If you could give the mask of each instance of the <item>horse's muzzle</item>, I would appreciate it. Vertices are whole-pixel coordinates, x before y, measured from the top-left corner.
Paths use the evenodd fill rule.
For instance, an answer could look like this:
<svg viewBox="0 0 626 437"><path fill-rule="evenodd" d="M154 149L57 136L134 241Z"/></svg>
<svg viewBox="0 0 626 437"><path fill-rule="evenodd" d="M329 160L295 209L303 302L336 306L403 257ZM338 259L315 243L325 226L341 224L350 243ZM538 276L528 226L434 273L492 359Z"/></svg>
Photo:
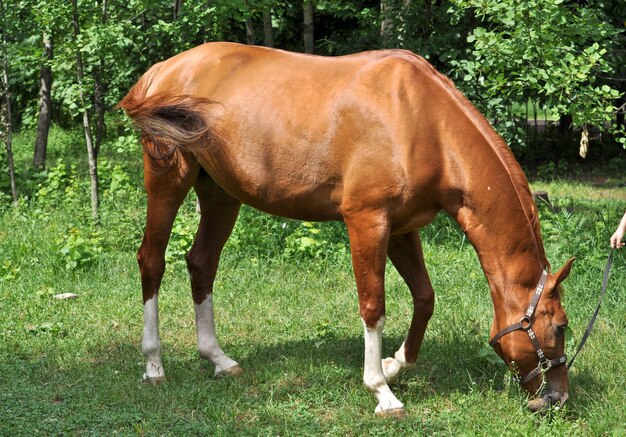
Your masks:
<svg viewBox="0 0 626 437"><path fill-rule="evenodd" d="M554 391L549 391L539 398L535 399L528 402L528 407L532 412L536 412L540 411L545 410L553 406L558 407L556 408L562 407L569 397L568 393L561 393Z"/></svg>

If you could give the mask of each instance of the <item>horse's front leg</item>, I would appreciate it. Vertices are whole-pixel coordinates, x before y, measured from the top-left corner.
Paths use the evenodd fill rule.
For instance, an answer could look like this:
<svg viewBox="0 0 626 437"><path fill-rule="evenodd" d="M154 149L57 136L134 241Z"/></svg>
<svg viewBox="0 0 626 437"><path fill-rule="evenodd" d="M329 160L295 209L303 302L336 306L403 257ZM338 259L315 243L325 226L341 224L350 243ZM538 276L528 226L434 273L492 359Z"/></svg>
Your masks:
<svg viewBox="0 0 626 437"><path fill-rule="evenodd" d="M207 359L215 365L215 377L239 375L243 371L237 362L226 356L220 347L216 336L215 329L212 292L220 255L223 247L230 235L237 218L241 203L222 191L206 174L202 173L194 186L200 204L201 218L198 231L192 248L186 258L191 280L193 298L195 306L195 315L199 354L203 358Z"/></svg>
<svg viewBox="0 0 626 437"><path fill-rule="evenodd" d="M165 376L161 359L161 344L159 335L158 316L158 294L165 267L165 253L174 219L180 206L197 175L197 168L185 160L181 154L177 153L171 163L167 163L157 160L153 161L144 151L144 179L148 200L146 226L142 243L137 254L137 260L140 268L144 310L144 324L142 340L142 352L146 361L146 371L143 378L155 383L163 380Z"/></svg>
<svg viewBox="0 0 626 437"><path fill-rule="evenodd" d="M364 369L363 380L366 387L373 392L379 402L375 410L376 415L391 416L405 416L404 406L391 391L388 385L382 369L382 338L385 316L384 278L387 248L389 239L389 227L384 214L376 212L365 212L356 214L345 218L350 240L354 273L358 292L360 313L364 324L365 338Z"/></svg>
<svg viewBox="0 0 626 437"><path fill-rule="evenodd" d="M401 235L392 236L389 243L388 256L408 286L413 299L413 318L406 339L394 356L383 359L383 371L388 382L394 382L403 372L414 367L427 325L434 308L434 292L425 265L421 243L418 231Z"/></svg>

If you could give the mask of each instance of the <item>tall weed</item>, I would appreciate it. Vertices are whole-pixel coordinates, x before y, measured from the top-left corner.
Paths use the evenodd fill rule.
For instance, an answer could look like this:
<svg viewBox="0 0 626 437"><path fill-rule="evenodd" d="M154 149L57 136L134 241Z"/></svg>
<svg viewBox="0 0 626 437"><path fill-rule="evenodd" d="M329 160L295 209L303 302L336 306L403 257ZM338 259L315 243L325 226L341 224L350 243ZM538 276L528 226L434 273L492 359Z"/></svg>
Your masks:
<svg viewBox="0 0 626 437"><path fill-rule="evenodd" d="M601 211L593 207L579 203L575 207L571 199L564 202L557 202L555 206L544 205L540 210L541 222L544 245L548 248L553 258L559 260L564 260L572 256L576 256L578 264L597 265L605 260L608 247L608 225Z"/></svg>
<svg viewBox="0 0 626 437"><path fill-rule="evenodd" d="M57 238L58 251L65 263L65 269L70 270L87 267L94 263L103 251L102 242L102 238L97 230L89 232L76 227L71 227L66 233Z"/></svg>

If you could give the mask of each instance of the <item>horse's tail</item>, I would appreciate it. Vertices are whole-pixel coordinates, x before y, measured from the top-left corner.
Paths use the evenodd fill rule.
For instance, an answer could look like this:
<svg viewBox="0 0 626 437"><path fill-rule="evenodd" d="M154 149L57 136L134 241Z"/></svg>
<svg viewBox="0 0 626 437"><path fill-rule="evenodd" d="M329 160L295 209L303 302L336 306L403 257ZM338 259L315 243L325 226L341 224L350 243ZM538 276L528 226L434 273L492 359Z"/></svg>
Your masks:
<svg viewBox="0 0 626 437"><path fill-rule="evenodd" d="M147 96L147 92L156 73L160 68L160 64L150 69L115 107L123 109L132 120L136 129L140 132L144 149L152 159L162 160L171 158L178 148L193 150L203 146L214 136L206 107L216 102L209 99L185 94L178 94L174 91L170 90L163 91Z"/></svg>

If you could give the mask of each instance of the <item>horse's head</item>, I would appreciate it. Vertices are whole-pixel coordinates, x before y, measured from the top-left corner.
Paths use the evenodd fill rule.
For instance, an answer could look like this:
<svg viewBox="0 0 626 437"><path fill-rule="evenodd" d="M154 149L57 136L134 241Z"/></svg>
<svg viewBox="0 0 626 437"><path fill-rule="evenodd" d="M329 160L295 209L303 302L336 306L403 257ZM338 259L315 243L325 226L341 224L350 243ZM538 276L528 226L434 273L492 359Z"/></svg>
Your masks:
<svg viewBox="0 0 626 437"><path fill-rule="evenodd" d="M529 407L533 412L554 404L562 404L568 399L568 378L565 363L565 332L568 321L561 303L561 282L568 276L574 259L568 261L564 267L554 274L545 272L534 291L529 302L524 303L526 310L517 315L510 314L509 325L498 332L494 324L492 328L492 343L497 353L514 371L519 373L523 389L537 397L529 402Z"/></svg>

